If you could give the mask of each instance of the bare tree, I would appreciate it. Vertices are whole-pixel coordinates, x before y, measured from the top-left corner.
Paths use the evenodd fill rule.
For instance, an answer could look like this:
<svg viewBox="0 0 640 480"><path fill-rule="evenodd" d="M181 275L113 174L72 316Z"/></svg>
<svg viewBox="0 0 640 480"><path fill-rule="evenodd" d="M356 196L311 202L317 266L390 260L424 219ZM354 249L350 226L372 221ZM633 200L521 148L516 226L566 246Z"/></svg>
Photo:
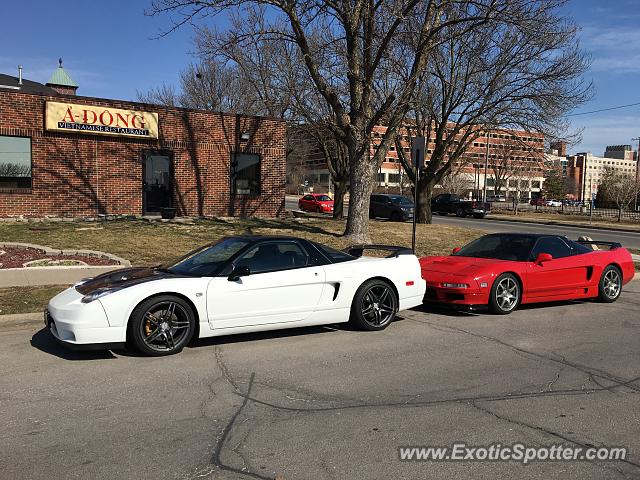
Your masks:
<svg viewBox="0 0 640 480"><path fill-rule="evenodd" d="M440 189L444 192L452 193L463 197L473 186L467 175L463 173L461 168L459 168L455 171L451 171L443 176L439 184Z"/></svg>
<svg viewBox="0 0 640 480"><path fill-rule="evenodd" d="M241 28L228 29L217 34L216 43L221 53L230 44L242 49L249 42L279 39L289 42L302 59L307 74L331 113L333 134L345 145L349 160L350 186L350 207L345 233L357 241L368 241L368 222L369 196L373 187L373 178L408 110L419 79L426 67L429 54L443 39L446 32L462 35L478 26L521 15L520 11L533 11L548 0L398 0L379 2L357 0L353 2L277 0L153 0L150 14L165 14L173 16L170 31L207 16L230 13L244 20L237 25ZM387 130L374 155L370 154L370 135L373 127L383 121L387 126ZM261 17L265 28L257 30L251 18ZM262 7L267 7L269 14L265 15Z"/></svg>
<svg viewBox="0 0 640 480"><path fill-rule="evenodd" d="M464 27L458 24L448 25L445 39L431 53L426 71L421 77L415 102L405 121L415 133L431 139L431 153L417 186L419 206L417 216L418 222L431 222L430 200L433 188L461 158L469 146L479 137L489 144L492 132L502 129L519 129L557 135L567 130L566 114L589 98L592 86L583 82L580 77L588 66L588 60L578 47L575 25L561 14L562 0L540 0L523 3L511 2L506 15L499 24L491 22L478 26L464 35L456 34ZM408 166L408 159L403 154L400 159ZM413 178L412 168L408 171Z"/></svg>
<svg viewBox="0 0 640 480"><path fill-rule="evenodd" d="M153 88L145 92L141 91L137 91L137 95L138 101L151 104L166 105L166 106L175 107L181 106L181 96L174 85L161 84L163 85Z"/></svg>
<svg viewBox="0 0 640 480"><path fill-rule="evenodd" d="M638 193L639 186L634 175L625 174L617 171L610 167L605 167L604 173L601 179L598 189L598 196L600 196L607 202L614 204L618 210L618 221L620 222L622 218L622 214L623 210L628 209L630 205L634 200Z"/></svg>

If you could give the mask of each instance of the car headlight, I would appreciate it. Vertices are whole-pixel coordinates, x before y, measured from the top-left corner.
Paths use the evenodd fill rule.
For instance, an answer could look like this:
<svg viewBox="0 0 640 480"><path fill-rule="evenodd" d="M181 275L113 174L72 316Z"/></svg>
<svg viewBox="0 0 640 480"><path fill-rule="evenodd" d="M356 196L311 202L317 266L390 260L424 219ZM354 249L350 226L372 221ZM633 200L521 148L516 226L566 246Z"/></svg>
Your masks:
<svg viewBox="0 0 640 480"><path fill-rule="evenodd" d="M100 298L120 290L120 288L99 288L84 296L81 300L82 303L89 303Z"/></svg>
<svg viewBox="0 0 640 480"><path fill-rule="evenodd" d="M460 283L441 283L442 287L449 288L459 288L464 289L469 287L468 284Z"/></svg>

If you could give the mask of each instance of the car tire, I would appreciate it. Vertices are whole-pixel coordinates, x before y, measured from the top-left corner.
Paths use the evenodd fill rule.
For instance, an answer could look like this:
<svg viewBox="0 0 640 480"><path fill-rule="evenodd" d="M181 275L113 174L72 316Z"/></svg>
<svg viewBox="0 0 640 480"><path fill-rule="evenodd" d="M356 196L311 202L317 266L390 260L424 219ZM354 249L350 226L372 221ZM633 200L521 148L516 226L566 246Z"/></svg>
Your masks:
<svg viewBox="0 0 640 480"><path fill-rule="evenodd" d="M395 211L391 213L390 220L396 222L402 221L402 217L400 213Z"/></svg>
<svg viewBox="0 0 640 480"><path fill-rule="evenodd" d="M191 307L185 300L173 295L162 295L153 297L144 301L135 308L131 315L129 325L129 337L133 344L140 352L152 356L163 356L178 353L189 343L195 331L196 324L194 314Z"/></svg>
<svg viewBox="0 0 640 480"><path fill-rule="evenodd" d="M462 218L463 218L467 215L462 207L458 207L456 210L456 216Z"/></svg>
<svg viewBox="0 0 640 480"><path fill-rule="evenodd" d="M322 213L322 209L319 205L317 208L316 206L315 213Z"/></svg>
<svg viewBox="0 0 640 480"><path fill-rule="evenodd" d="M622 273L615 265L608 265L603 271L598 286L598 301L605 303L611 303L616 301L620 296L622 289Z"/></svg>
<svg viewBox="0 0 640 480"><path fill-rule="evenodd" d="M521 300L522 296L521 288L519 280L512 273L504 273L496 278L491 288L488 306L490 311L495 314L505 315L510 313L517 308Z"/></svg>
<svg viewBox="0 0 640 480"><path fill-rule="evenodd" d="M485 218L485 214L473 214L474 218L479 219L481 219Z"/></svg>
<svg viewBox="0 0 640 480"><path fill-rule="evenodd" d="M369 218L371 219L375 219L375 216L372 210L369 210Z"/></svg>
<svg viewBox="0 0 640 480"><path fill-rule="evenodd" d="M356 327L362 330L369 331L377 331L385 329L394 319L398 308L398 298L393 287L388 282L377 279L372 279L365 282L360 286L355 295L352 304L350 318L350 322Z"/></svg>

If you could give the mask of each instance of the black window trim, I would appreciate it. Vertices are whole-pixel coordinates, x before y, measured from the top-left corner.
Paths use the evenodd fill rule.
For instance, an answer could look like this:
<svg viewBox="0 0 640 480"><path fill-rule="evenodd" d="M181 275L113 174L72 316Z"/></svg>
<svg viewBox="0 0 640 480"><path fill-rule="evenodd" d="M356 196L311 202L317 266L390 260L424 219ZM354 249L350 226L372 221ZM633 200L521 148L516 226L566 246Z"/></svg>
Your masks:
<svg viewBox="0 0 640 480"><path fill-rule="evenodd" d="M24 187L8 188L0 187L0 193L5 194L31 194L33 191L33 185L34 181L33 174L33 140L31 136L15 135L8 135L0 134L0 137L15 138L24 138L29 140L29 150L30 172L29 176L30 182L30 187Z"/></svg>
<svg viewBox="0 0 640 480"><path fill-rule="evenodd" d="M229 174L230 192L232 196L249 197L259 197L262 195L263 179L262 169L263 163L262 155L259 153L243 151L233 151L230 153ZM235 186L237 173L235 157L237 155L255 155L258 159L258 176L257 180L258 186L258 191L254 193L237 193Z"/></svg>

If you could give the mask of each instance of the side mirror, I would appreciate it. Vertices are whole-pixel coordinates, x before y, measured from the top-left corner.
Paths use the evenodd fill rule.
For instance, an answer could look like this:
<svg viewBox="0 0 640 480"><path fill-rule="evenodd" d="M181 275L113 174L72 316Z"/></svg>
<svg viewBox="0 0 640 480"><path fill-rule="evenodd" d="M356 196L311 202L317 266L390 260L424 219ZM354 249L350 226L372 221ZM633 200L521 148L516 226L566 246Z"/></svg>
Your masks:
<svg viewBox="0 0 640 480"><path fill-rule="evenodd" d="M539 253L537 257L535 262L539 265L541 265L545 262L551 261L553 258L551 254L545 253Z"/></svg>
<svg viewBox="0 0 640 480"><path fill-rule="evenodd" d="M461 248L460 247L456 247L452 250L452 254L455 254L461 250Z"/></svg>
<svg viewBox="0 0 640 480"><path fill-rule="evenodd" d="M238 266L240 267L235 267L229 275L228 277L228 281L238 281L241 277L250 275L250 271L249 267L245 266Z"/></svg>

